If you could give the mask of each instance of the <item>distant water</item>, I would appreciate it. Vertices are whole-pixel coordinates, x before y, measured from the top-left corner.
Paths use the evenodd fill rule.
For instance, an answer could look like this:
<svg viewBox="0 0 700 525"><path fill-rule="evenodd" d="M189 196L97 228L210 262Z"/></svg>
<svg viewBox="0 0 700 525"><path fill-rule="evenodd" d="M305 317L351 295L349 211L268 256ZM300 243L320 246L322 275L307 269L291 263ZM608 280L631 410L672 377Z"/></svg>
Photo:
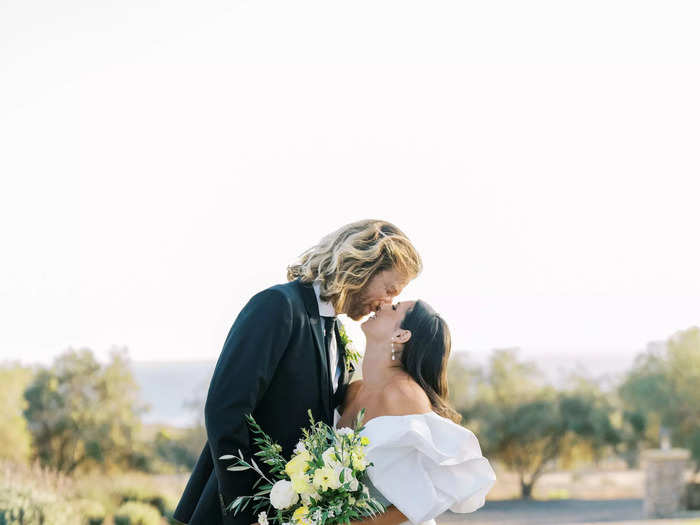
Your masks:
<svg viewBox="0 0 700 525"><path fill-rule="evenodd" d="M197 361L195 362L132 362L132 368L137 381L140 386L142 400L150 406L150 410L142 417L145 423L161 423L181 427L188 426L203 418L203 405L215 364L215 361ZM520 355L521 359L532 360L544 372L546 377L558 387L566 386L567 371L585 372L589 375L601 379L606 376L609 381L615 382L632 364L634 354L609 352L605 355L580 351L568 353L530 352L523 351ZM484 365L486 356L474 361ZM195 405L188 408L187 404Z"/></svg>
<svg viewBox="0 0 700 525"><path fill-rule="evenodd" d="M142 418L145 423L162 423L179 427L190 426L203 417L203 404L214 368L216 362L210 361L199 362L132 362L131 366L140 388L140 398L151 407Z"/></svg>

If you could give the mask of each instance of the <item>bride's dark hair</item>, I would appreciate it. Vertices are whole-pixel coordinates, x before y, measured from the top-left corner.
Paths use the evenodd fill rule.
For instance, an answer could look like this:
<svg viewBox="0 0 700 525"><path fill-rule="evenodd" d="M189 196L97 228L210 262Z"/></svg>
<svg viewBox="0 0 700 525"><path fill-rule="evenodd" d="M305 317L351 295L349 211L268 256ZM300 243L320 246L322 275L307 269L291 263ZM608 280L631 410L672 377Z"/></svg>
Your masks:
<svg viewBox="0 0 700 525"><path fill-rule="evenodd" d="M451 349L451 336L446 322L425 302L418 300L406 314L400 328L411 331L411 338L404 344L400 359L403 369L421 386L428 396L433 409L436 413L457 423L461 421L461 415L449 405L448 398L447 364Z"/></svg>

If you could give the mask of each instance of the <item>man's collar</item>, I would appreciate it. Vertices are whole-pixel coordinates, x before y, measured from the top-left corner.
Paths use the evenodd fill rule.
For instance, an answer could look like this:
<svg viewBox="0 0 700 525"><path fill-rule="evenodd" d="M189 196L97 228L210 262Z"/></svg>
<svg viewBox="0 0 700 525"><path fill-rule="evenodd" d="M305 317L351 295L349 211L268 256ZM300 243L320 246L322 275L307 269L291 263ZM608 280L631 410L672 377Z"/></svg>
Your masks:
<svg viewBox="0 0 700 525"><path fill-rule="evenodd" d="M323 301L320 297L320 281L316 280L313 283L313 287L318 303L319 315L323 317L336 317L336 312L331 302Z"/></svg>

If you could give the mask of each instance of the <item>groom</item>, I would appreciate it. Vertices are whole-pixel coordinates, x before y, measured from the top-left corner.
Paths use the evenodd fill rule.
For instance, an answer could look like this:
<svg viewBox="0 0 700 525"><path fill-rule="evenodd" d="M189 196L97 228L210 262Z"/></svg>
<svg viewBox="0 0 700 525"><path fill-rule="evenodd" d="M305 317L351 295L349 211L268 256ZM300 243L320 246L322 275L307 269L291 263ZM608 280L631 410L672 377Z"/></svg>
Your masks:
<svg viewBox="0 0 700 525"><path fill-rule="evenodd" d="M282 446L282 455L290 457L304 427L309 425L307 412L310 408L315 419L333 426L336 407L341 405L353 368L348 369L336 315L342 313L356 321L393 299L422 269L420 257L408 238L393 223L377 220L365 220L346 225L324 238L315 246L303 253L298 263L287 268L288 283L271 287L253 296L239 314L228 334L212 377L205 405L207 441L174 514L175 520L192 525L246 525L258 521L249 508L235 516L225 509L239 496L252 494L256 477L253 471L227 471L228 463L217 459L223 455L241 452L248 461L254 452L245 418L250 413L270 437ZM398 523L406 519L397 509L390 507L385 517L389 522Z"/></svg>

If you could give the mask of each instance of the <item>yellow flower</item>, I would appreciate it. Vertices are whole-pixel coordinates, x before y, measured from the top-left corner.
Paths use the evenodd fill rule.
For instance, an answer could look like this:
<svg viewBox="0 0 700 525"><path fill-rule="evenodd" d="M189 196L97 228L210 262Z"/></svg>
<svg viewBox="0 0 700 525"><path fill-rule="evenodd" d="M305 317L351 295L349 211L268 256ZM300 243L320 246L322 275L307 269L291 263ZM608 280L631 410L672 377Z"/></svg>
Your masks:
<svg viewBox="0 0 700 525"><path fill-rule="evenodd" d="M311 454L307 451L303 451L293 457L285 466L285 471L290 478L290 479L309 470L309 466L308 463L311 459Z"/></svg>
<svg viewBox="0 0 700 525"><path fill-rule="evenodd" d="M314 492L314 489L310 482L309 476L301 473L290 476L293 489L296 493L300 494L310 494Z"/></svg>
<svg viewBox="0 0 700 525"><path fill-rule="evenodd" d="M367 446L370 442L368 438L363 436L361 439L361 443L363 446Z"/></svg>
<svg viewBox="0 0 700 525"><path fill-rule="evenodd" d="M303 518L307 517L309 513L309 509L305 506L301 506L294 511L292 518L294 522L299 523L304 523L307 521Z"/></svg>
<svg viewBox="0 0 700 525"><path fill-rule="evenodd" d="M340 485L338 473L333 469L329 467L325 467L315 470L314 475L313 484L316 489L320 491L324 491L330 489L337 489Z"/></svg>
<svg viewBox="0 0 700 525"><path fill-rule="evenodd" d="M359 471L363 471L367 468L367 463L365 459L365 455L361 452L354 452L351 454L352 466L353 468Z"/></svg>

